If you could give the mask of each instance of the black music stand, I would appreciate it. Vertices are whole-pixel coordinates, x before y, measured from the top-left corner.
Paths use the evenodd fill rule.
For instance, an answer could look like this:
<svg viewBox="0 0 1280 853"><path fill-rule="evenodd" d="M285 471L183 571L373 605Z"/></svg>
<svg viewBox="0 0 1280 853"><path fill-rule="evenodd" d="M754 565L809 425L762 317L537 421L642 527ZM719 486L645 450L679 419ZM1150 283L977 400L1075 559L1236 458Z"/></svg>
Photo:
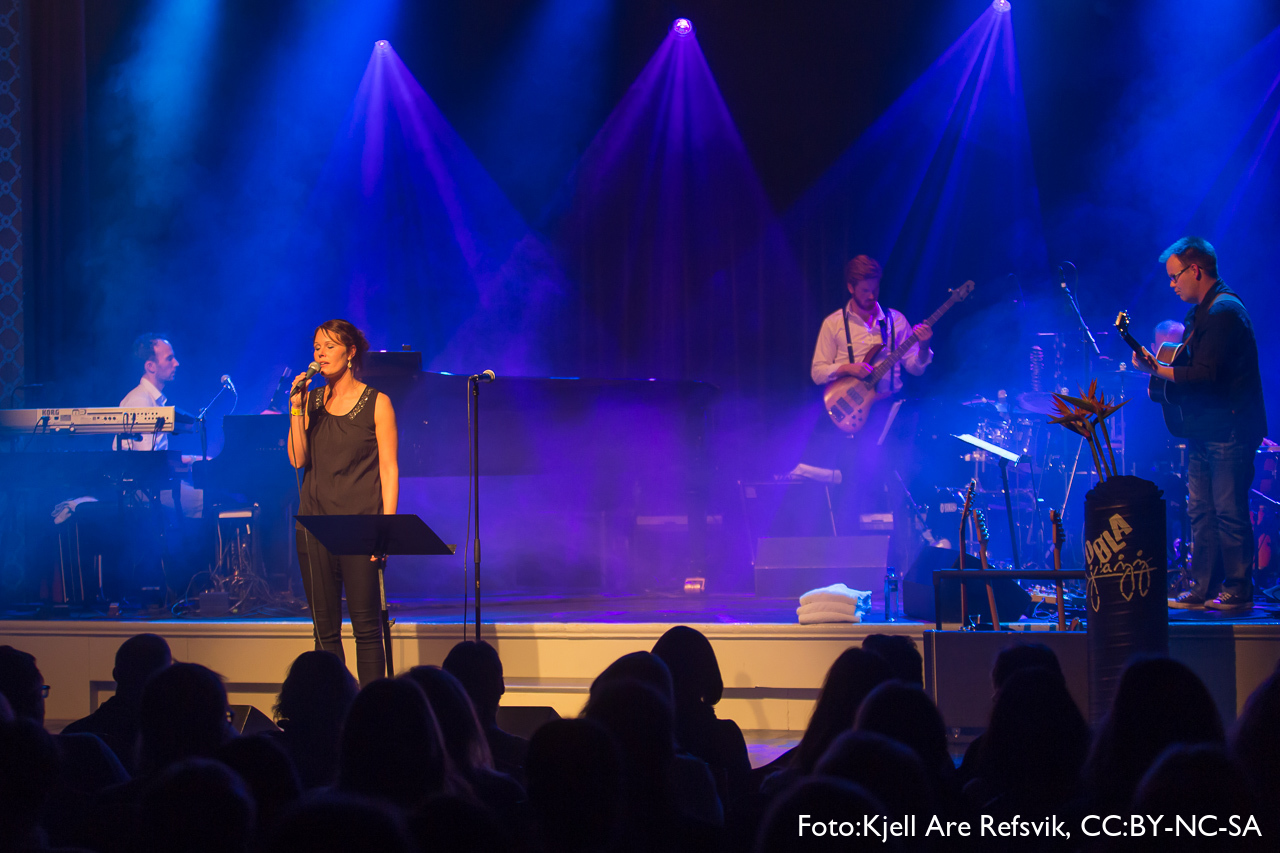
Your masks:
<svg viewBox="0 0 1280 853"><path fill-rule="evenodd" d="M381 610L382 631L388 677L394 677L391 637L384 578L387 555L454 555L457 546L445 544L433 530L416 514L391 515L297 515L295 519L335 556L375 555L381 557L378 561L378 580Z"/></svg>

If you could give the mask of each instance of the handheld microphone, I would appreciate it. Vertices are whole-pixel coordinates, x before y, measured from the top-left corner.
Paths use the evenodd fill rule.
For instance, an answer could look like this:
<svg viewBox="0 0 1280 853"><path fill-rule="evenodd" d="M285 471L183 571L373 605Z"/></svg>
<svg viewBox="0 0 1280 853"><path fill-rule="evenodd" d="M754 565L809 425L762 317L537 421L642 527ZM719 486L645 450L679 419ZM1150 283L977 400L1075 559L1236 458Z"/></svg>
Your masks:
<svg viewBox="0 0 1280 853"><path fill-rule="evenodd" d="M304 376L295 387L305 388L311 380L321 369L319 363L314 361L310 363Z"/></svg>
<svg viewBox="0 0 1280 853"><path fill-rule="evenodd" d="M230 390L233 394L239 396L229 375L222 375L220 382L227 390Z"/></svg>
<svg viewBox="0 0 1280 853"><path fill-rule="evenodd" d="M480 382L492 382L496 379L496 375L493 370L484 370L481 374L470 377L473 380Z"/></svg>

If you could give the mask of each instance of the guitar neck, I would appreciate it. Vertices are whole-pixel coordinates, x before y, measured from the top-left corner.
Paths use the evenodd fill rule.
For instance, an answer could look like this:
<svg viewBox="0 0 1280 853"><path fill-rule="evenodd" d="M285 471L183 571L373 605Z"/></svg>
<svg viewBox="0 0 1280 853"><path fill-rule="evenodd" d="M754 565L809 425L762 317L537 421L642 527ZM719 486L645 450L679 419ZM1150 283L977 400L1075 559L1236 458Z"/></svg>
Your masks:
<svg viewBox="0 0 1280 853"><path fill-rule="evenodd" d="M879 383L890 369L918 342L918 335L914 331L908 337L885 358L881 362L866 379L867 383L873 386ZM958 301L954 293L949 299L932 314L924 320L921 324L931 327Z"/></svg>

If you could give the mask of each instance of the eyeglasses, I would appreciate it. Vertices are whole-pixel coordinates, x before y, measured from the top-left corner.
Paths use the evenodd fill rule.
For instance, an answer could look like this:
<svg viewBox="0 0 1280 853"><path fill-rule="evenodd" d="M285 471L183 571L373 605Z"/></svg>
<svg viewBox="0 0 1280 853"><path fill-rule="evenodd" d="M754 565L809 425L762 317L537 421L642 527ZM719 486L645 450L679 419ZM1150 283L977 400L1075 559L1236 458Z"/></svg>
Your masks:
<svg viewBox="0 0 1280 853"><path fill-rule="evenodd" d="M1170 283L1176 283L1179 277L1185 272L1189 269L1196 265L1194 264L1190 264L1185 266L1175 274L1170 274L1169 277Z"/></svg>

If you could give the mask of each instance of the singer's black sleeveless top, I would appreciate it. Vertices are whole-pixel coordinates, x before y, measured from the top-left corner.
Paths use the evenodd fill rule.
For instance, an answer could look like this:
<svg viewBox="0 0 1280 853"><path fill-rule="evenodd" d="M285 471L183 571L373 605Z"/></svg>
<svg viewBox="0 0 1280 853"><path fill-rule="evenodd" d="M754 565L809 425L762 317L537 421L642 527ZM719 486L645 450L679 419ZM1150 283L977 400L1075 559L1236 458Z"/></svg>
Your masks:
<svg viewBox="0 0 1280 853"><path fill-rule="evenodd" d="M354 406L345 415L333 415L324 408L325 387L312 390L308 398L309 422L307 433L309 452L300 505L300 515L374 515L382 513L382 496L374 414L378 391L367 385Z"/></svg>

